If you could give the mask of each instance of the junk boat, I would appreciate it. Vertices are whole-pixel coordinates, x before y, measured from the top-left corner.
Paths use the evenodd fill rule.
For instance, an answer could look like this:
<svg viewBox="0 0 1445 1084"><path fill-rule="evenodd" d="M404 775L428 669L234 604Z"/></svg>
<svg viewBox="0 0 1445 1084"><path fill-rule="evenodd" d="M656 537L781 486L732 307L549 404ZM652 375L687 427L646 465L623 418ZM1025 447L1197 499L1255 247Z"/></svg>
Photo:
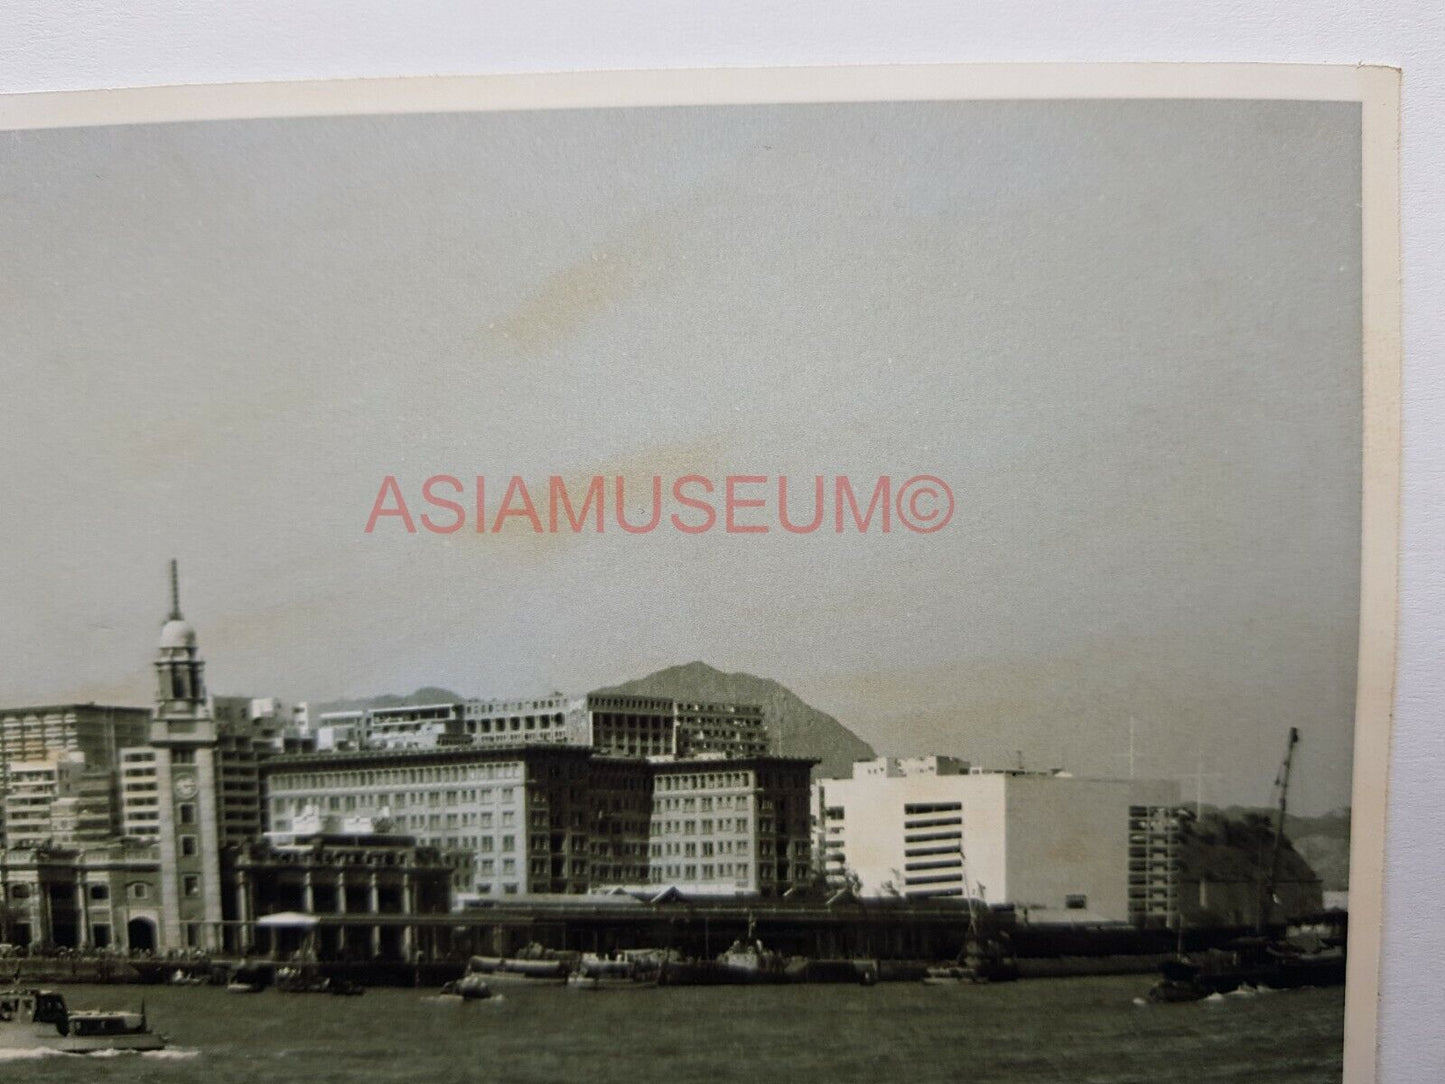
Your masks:
<svg viewBox="0 0 1445 1084"><path fill-rule="evenodd" d="M1262 882L1255 936L1238 939L1223 947L1177 957L1161 965L1161 978L1149 992L1150 1001L1169 1003L1197 1001L1215 994L1228 994L1244 988L1286 989L1344 984L1346 975L1346 945L1344 936L1326 938L1312 932L1281 938L1266 936L1279 868L1294 748L1300 740L1297 728L1290 728L1284 761L1275 785L1278 796L1272 854L1267 878Z"/></svg>
<svg viewBox="0 0 1445 1084"><path fill-rule="evenodd" d="M145 1052L163 1050L166 1045L165 1039L149 1028L144 1006L137 1012L94 1010L69 1011L62 995L55 991L35 989L11 989L0 992L0 1049L11 1050L47 1049L70 1054L82 1054L121 1051Z"/></svg>

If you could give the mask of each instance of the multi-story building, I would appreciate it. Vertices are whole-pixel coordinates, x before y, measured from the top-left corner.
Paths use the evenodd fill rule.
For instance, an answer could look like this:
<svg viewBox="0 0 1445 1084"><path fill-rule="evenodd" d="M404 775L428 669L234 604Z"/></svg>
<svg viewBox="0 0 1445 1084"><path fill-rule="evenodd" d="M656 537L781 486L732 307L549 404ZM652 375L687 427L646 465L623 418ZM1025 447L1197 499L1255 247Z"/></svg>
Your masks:
<svg viewBox="0 0 1445 1084"><path fill-rule="evenodd" d="M577 894L612 885L675 884L688 890L773 895L809 880L808 759L763 757L647 760L596 755L590 748L553 743L495 748L456 746L427 749L375 750L275 757L263 763L272 831L289 831L310 812L368 818L382 830L405 832L426 846L470 852L474 881L466 890L483 895Z"/></svg>
<svg viewBox="0 0 1445 1084"><path fill-rule="evenodd" d="M676 760L653 762L653 813L650 842L650 881L700 893L776 896L812 880L810 829L810 772L816 761L802 758L753 757Z"/></svg>
<svg viewBox="0 0 1445 1084"><path fill-rule="evenodd" d="M324 713L317 718L317 749L379 748L383 749L422 748L466 744L486 748L547 744L564 744L591 747L603 755L630 757L702 755L759 756L769 752L769 740L762 709L754 705L676 701L669 698L603 693L573 696L558 693L536 698L452 701Z"/></svg>
<svg viewBox="0 0 1445 1084"><path fill-rule="evenodd" d="M462 705L456 701L431 704L380 707L367 710L364 719L364 740L367 747L383 749L416 748L429 748L445 743L445 738L458 732L462 714Z"/></svg>
<svg viewBox="0 0 1445 1084"><path fill-rule="evenodd" d="M314 733L315 751L353 751L364 747L365 722L366 714L362 709L321 713L317 717Z"/></svg>
<svg viewBox="0 0 1445 1084"><path fill-rule="evenodd" d="M6 846L16 848L29 848L45 845L67 846L107 840L116 837L119 828L118 807L113 772L89 769L81 752L52 755L42 761L16 762L9 765L8 787L3 796L3 809L6 826Z"/></svg>
<svg viewBox="0 0 1445 1084"><path fill-rule="evenodd" d="M112 706L89 703L0 709L0 764L18 761L40 761L59 753L79 753L91 769L113 768L119 749L144 742L147 737L151 712L145 708Z"/></svg>
<svg viewBox="0 0 1445 1084"><path fill-rule="evenodd" d="M470 890L493 895L582 892L588 885L591 813L585 767L591 752L585 748L549 745L492 749L464 747L363 750L273 757L264 763L271 831L288 832L308 813L369 818L379 830L406 833L423 845L470 852L476 879Z"/></svg>
<svg viewBox="0 0 1445 1084"><path fill-rule="evenodd" d="M469 700L462 705L462 723L457 735L474 746L501 747L510 745L551 743L581 745L589 744L585 698L553 694L547 697L515 699Z"/></svg>
<svg viewBox="0 0 1445 1084"><path fill-rule="evenodd" d="M1057 772L985 771L951 758L892 761L886 758L856 765L853 779L820 781L816 797L822 859L830 881L851 882L865 895L894 894L917 898L940 896L981 898L991 903L1012 903L1024 916L1167 924L1177 917L1177 868L1171 851L1177 828L1179 785L1172 781L1084 779Z"/></svg>
<svg viewBox="0 0 1445 1084"><path fill-rule="evenodd" d="M706 703L677 701L674 706L676 755L685 757L712 754L740 757L754 757L768 755L770 743L762 708L755 705L727 703Z"/></svg>
<svg viewBox="0 0 1445 1084"><path fill-rule="evenodd" d="M145 741L151 713L146 709L92 704L68 704L0 709L0 848L21 845L11 841L4 816L3 796L11 790L10 765L17 763L49 762L60 756L78 760L90 771L107 772L114 768L120 748Z"/></svg>

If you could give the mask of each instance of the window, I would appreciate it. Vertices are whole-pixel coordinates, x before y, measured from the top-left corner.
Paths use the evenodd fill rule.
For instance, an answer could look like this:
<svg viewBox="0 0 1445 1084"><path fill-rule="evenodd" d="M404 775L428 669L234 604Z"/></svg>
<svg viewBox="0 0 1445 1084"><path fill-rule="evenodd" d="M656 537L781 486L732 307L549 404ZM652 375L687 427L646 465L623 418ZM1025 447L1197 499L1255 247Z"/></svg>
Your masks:
<svg viewBox="0 0 1445 1084"><path fill-rule="evenodd" d="M178 806L178 810L179 822L183 825L192 825L196 823L196 805L189 803L183 803Z"/></svg>
<svg viewBox="0 0 1445 1084"><path fill-rule="evenodd" d="M130 898L137 900L143 900L149 898L149 885L142 882L134 882L129 887L129 892Z"/></svg>
<svg viewBox="0 0 1445 1084"><path fill-rule="evenodd" d="M1084 894L1070 894L1065 896L1065 905L1066 909L1077 910L1082 910L1087 909L1087 896Z"/></svg>
<svg viewBox="0 0 1445 1084"><path fill-rule="evenodd" d="M200 895L200 884L198 875L185 875L182 880L183 891L183 895L190 898L196 897Z"/></svg>
<svg viewBox="0 0 1445 1084"><path fill-rule="evenodd" d="M25 899L30 897L30 885L22 883L15 883L10 886L10 897L13 899Z"/></svg>
<svg viewBox="0 0 1445 1084"><path fill-rule="evenodd" d="M109 888L107 885L100 884L89 886L88 892L90 901L104 901L109 899Z"/></svg>
<svg viewBox="0 0 1445 1084"><path fill-rule="evenodd" d="M185 857L195 856L198 852L197 841L197 837L189 835L180 837L180 854Z"/></svg>

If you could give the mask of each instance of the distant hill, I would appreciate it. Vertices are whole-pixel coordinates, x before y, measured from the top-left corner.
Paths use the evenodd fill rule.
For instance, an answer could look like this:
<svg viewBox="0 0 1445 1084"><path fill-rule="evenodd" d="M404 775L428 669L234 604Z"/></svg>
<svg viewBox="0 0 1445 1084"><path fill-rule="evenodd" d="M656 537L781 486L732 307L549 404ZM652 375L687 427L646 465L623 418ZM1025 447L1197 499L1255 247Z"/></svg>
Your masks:
<svg viewBox="0 0 1445 1084"><path fill-rule="evenodd" d="M833 717L811 706L778 682L741 672L726 673L698 660L665 669L598 692L642 696L657 696L699 701L728 701L760 705L764 709L766 725L773 740L773 749L786 755L815 757L822 761L817 772L826 777L850 777L854 760L874 758L874 749Z"/></svg>
<svg viewBox="0 0 1445 1084"><path fill-rule="evenodd" d="M1345 891L1348 887L1351 814L1347 807L1314 817L1286 815L1285 836L1297 854L1306 861L1320 879L1324 891ZM1252 816L1262 817L1273 824L1274 811L1267 808L1239 807L1232 806L1222 811L1227 816L1236 819Z"/></svg>

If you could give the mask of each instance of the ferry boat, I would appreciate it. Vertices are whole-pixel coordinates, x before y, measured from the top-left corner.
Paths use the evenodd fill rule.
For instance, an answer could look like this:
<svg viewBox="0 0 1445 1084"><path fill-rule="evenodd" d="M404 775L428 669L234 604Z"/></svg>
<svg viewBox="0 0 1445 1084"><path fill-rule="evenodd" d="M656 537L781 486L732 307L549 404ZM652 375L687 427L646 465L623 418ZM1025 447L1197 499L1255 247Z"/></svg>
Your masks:
<svg viewBox="0 0 1445 1084"><path fill-rule="evenodd" d="M150 1029L144 1007L138 1012L94 1010L69 1011L62 994L54 991L37 989L11 989L0 992L0 1050L51 1050L62 1053L81 1054L121 1051L145 1052L163 1050L166 1044L164 1038Z"/></svg>

